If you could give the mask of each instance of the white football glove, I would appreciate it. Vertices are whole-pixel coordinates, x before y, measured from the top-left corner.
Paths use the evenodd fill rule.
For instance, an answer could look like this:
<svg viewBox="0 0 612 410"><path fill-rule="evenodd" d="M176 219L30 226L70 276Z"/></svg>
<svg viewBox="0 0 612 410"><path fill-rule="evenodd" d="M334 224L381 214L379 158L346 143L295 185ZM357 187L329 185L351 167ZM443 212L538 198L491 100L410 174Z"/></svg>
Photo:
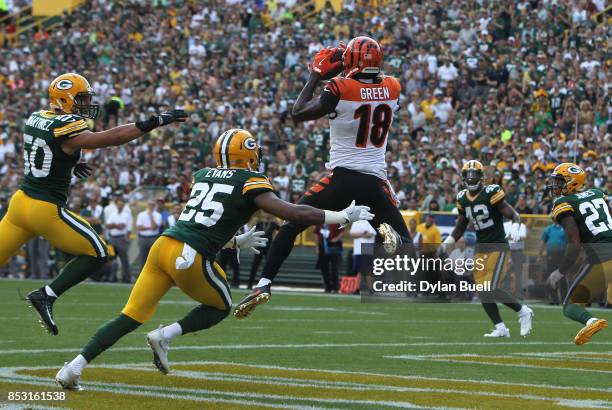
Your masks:
<svg viewBox="0 0 612 410"><path fill-rule="evenodd" d="M551 273L547 279L546 283L554 289L556 289L558 286L559 281L563 278L563 276L560 272L558 268Z"/></svg>
<svg viewBox="0 0 612 410"><path fill-rule="evenodd" d="M348 207L341 211L334 211L324 210L324 224L339 224L343 227L350 223L360 220L364 220L368 221L373 219L374 215L368 211L371 209L367 206L355 205L355 201L354 199Z"/></svg>
<svg viewBox="0 0 612 410"><path fill-rule="evenodd" d="M265 233L264 231L255 231L256 227L254 225L246 232L242 234L235 237L235 244L238 249L249 248L256 254L258 254L261 252L257 249L266 246L269 238L264 237Z"/></svg>
<svg viewBox="0 0 612 410"><path fill-rule="evenodd" d="M455 240L453 236L449 234L445 240L441 243L438 249L438 255L448 255L449 252L452 248L455 243Z"/></svg>
<svg viewBox="0 0 612 410"><path fill-rule="evenodd" d="M520 241L522 239L520 233L521 223L513 222L508 233L507 238L508 238L513 241L516 242Z"/></svg>
<svg viewBox="0 0 612 410"><path fill-rule="evenodd" d="M369 212L370 208L367 206L355 205L355 200L353 200L350 205L341 212L345 214L346 220L343 225L361 220L371 221L375 215Z"/></svg>

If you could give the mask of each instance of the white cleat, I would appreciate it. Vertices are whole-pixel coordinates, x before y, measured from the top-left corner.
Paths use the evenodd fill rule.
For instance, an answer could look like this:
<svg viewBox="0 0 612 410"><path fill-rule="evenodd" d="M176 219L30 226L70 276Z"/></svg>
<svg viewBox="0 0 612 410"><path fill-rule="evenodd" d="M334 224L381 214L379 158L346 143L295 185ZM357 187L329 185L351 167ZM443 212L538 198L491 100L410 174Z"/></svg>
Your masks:
<svg viewBox="0 0 612 410"><path fill-rule="evenodd" d="M525 309L519 313L519 319L518 319L520 326L520 336L525 337L531 333L532 329L532 322L534 315L534 311L526 306L524 306Z"/></svg>
<svg viewBox="0 0 612 410"><path fill-rule="evenodd" d="M495 328L493 331L487 334L484 334L484 337L495 338L500 338L504 337L506 338L510 338L510 332L508 328L505 328L501 329Z"/></svg>
<svg viewBox="0 0 612 410"><path fill-rule="evenodd" d="M79 385L80 374L74 373L74 371L66 361L64 365L56 375L55 379L59 386L67 390L73 390L80 391L84 389Z"/></svg>
<svg viewBox="0 0 612 410"><path fill-rule="evenodd" d="M170 369L168 359L169 342L163 335L162 328L162 324L156 330L149 332L146 336L146 341L150 348L152 349L154 357L153 358L153 362L157 369L164 374L168 374Z"/></svg>

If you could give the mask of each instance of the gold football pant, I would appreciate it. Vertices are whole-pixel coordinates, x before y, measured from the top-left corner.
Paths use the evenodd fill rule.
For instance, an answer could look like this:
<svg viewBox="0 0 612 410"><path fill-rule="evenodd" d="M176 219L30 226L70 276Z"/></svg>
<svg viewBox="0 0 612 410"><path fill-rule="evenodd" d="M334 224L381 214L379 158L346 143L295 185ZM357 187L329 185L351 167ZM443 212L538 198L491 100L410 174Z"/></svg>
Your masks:
<svg viewBox="0 0 612 410"><path fill-rule="evenodd" d="M101 258L108 256L107 245L93 229L89 223L73 212L56 204L32 198L19 189L13 196L10 201L7 213L0 223L0 266L4 265L17 253L21 246L36 236L42 236L53 246L68 254L79 256L84 255Z"/></svg>
<svg viewBox="0 0 612 410"><path fill-rule="evenodd" d="M612 283L612 260L608 260L597 264L584 263L580 268L568 292L563 304L571 304L586 305L602 295Z"/></svg>
<svg viewBox="0 0 612 410"><path fill-rule="evenodd" d="M492 252L478 252L475 256L474 281L478 284L482 284L485 282L490 281L491 285L491 290L497 289L502 283L507 271L508 260L507 256L508 252L504 251L494 251Z"/></svg>
<svg viewBox="0 0 612 410"><path fill-rule="evenodd" d="M198 252L193 262L189 267L182 269L177 269L177 258L181 257L183 253L184 243L171 237L161 236L152 246L145 264L133 288L126 306L122 309L122 313L139 322L144 323L151 319L159 302L169 289L175 284L188 296L202 304L221 310L229 310L232 304L231 295L225 272L216 263L203 258Z"/></svg>

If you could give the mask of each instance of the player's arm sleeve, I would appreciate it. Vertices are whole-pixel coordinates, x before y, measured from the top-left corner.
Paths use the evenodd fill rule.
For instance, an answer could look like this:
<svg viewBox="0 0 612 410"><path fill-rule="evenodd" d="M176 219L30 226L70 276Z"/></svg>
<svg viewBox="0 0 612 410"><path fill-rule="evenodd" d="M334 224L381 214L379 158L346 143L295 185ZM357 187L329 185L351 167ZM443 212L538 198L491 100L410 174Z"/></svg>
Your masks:
<svg viewBox="0 0 612 410"><path fill-rule="evenodd" d="M264 176L259 177L252 177L246 180L243 186L242 190L242 194L250 203L260 194L267 192L274 192L274 189L268 178Z"/></svg>
<svg viewBox="0 0 612 410"><path fill-rule="evenodd" d="M496 205L500 203L505 197L505 193L501 187L499 186L494 186L491 191L490 195L490 202L492 205Z"/></svg>
<svg viewBox="0 0 612 410"><path fill-rule="evenodd" d="M57 138L70 138L79 135L90 128L87 123L83 118L76 117L72 117L66 121L63 121L60 125L53 129L54 136Z"/></svg>
<svg viewBox="0 0 612 410"><path fill-rule="evenodd" d="M571 216L574 212L573 208L569 203L565 202L560 202L555 204L552 210L552 219L558 222L563 218L566 216Z"/></svg>
<svg viewBox="0 0 612 410"><path fill-rule="evenodd" d="M334 111L338 104L340 100L340 89L338 85L335 80L331 80L325 87L319 98L320 104L330 113Z"/></svg>

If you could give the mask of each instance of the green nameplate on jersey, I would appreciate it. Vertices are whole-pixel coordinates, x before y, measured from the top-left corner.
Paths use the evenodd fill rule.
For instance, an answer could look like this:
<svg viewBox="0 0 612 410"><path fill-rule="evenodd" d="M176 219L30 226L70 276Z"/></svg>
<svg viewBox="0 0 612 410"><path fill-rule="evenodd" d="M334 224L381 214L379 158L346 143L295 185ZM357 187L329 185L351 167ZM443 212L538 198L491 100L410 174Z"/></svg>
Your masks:
<svg viewBox="0 0 612 410"><path fill-rule="evenodd" d="M553 206L552 215L553 219L558 221L558 217L564 214L571 214L574 218L579 228L580 239L582 243L612 243L612 219L607 201L607 195L602 191L598 189L592 188L579 193L560 197L555 200Z"/></svg>
<svg viewBox="0 0 612 410"><path fill-rule="evenodd" d="M507 243L503 223L503 216L496 206L504 199L505 193L499 185L488 185L483 188L475 197L471 197L470 193L465 189L459 192L457 196L457 207L460 214L463 215L473 223L477 238L477 243Z"/></svg>
<svg viewBox="0 0 612 410"><path fill-rule="evenodd" d="M216 254L236 233L242 226L246 224L257 209L252 200L263 192L274 191L268 179L262 174L244 169L226 169L204 168L194 173L194 181L190 197L176 225L166 230L163 234L177 239L188 244L207 259L214 259Z"/></svg>
<svg viewBox="0 0 612 410"><path fill-rule="evenodd" d="M24 176L20 188L31 197L65 206L72 175L72 170L80 158L80 150L72 155L68 155L62 151L61 145L66 139L74 137L87 130L88 126L84 119L78 115L72 114L64 114L58 115L50 111L39 111L32 114L25 123L23 152L24 160Z"/></svg>

